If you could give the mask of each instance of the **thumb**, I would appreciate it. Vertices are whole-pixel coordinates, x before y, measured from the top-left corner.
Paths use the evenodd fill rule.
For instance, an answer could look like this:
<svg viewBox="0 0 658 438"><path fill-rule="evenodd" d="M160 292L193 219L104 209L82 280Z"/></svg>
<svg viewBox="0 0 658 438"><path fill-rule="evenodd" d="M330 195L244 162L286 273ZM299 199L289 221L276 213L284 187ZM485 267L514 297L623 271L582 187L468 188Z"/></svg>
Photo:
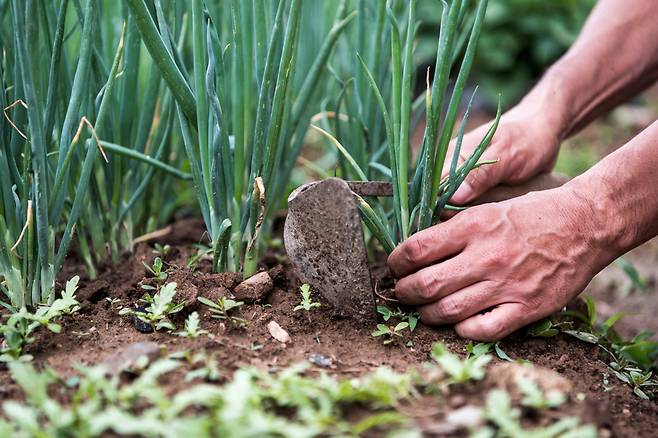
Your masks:
<svg viewBox="0 0 658 438"><path fill-rule="evenodd" d="M502 180L504 175L502 163L498 162L493 164L488 164L477 168L471 171L452 197L450 201L457 205L463 205L472 201L490 189L499 184ZM498 160L497 151L494 149L487 149L482 156L480 161L494 160Z"/></svg>

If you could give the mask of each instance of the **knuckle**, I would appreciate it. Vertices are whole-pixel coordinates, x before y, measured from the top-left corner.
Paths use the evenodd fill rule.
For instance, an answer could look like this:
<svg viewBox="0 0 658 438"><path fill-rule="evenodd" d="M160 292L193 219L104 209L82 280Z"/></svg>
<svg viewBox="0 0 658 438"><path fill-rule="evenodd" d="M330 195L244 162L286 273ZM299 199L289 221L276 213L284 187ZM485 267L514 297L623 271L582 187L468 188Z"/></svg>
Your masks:
<svg viewBox="0 0 658 438"><path fill-rule="evenodd" d="M436 313L440 318L449 320L458 317L461 313L461 307L456 300L450 298L446 298L436 303Z"/></svg>
<svg viewBox="0 0 658 438"><path fill-rule="evenodd" d="M417 292L419 297L424 300L430 300L434 298L438 290L435 276L427 273L419 276L419 280L417 286Z"/></svg>
<svg viewBox="0 0 658 438"><path fill-rule="evenodd" d="M482 321L481 328L482 335L488 338L493 340L497 340L503 337L507 330L507 326L503 320L499 318L489 318Z"/></svg>
<svg viewBox="0 0 658 438"><path fill-rule="evenodd" d="M495 178L495 174L493 168L496 164L488 165L482 166L476 169L469 174L470 180L469 182L473 188L480 189L485 189L496 184Z"/></svg>
<svg viewBox="0 0 658 438"><path fill-rule="evenodd" d="M423 259L426 252L425 245L422 240L417 238L410 237L404 247L403 256L404 260L409 264L414 264Z"/></svg>

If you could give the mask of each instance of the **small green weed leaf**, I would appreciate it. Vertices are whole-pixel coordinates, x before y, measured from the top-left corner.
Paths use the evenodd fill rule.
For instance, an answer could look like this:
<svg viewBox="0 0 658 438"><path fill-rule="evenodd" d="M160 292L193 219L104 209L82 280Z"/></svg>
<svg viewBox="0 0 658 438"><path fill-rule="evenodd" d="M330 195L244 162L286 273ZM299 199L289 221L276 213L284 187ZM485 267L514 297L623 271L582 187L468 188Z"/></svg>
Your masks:
<svg viewBox="0 0 658 438"><path fill-rule="evenodd" d="M513 360L500 346L498 341L494 345L495 351L498 357L502 360L513 362Z"/></svg>

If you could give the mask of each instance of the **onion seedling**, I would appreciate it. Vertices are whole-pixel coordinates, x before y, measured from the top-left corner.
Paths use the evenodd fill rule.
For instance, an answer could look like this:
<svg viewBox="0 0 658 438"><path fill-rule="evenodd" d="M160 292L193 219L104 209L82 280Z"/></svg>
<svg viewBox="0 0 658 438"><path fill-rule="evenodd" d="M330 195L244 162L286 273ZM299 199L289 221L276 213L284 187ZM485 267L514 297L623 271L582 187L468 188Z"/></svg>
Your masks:
<svg viewBox="0 0 658 438"><path fill-rule="evenodd" d="M131 232L157 224L143 207L148 204L131 202L129 198L145 191L139 187L148 184L148 176L157 169L180 178L191 177L158 160L168 149L170 133L168 118L173 118L173 99L164 93L159 97L159 72L154 69L153 88L142 101L135 78L137 70L139 39L130 22L124 25L116 20L117 14L100 14L101 4L98 0L48 2L12 0L4 3L0 17L5 25L0 28L4 60L0 69L2 118L9 123L0 123L0 292L13 310L55 301L54 281L72 244L86 265L91 278L95 277L95 264L109 252L117 258L120 249L132 247ZM143 166L119 166L120 161L138 160ZM136 146L132 149L101 139L123 141ZM123 108L116 117L110 116L115 107ZM157 189L160 194L166 181L164 177ZM108 3L107 7L117 11L118 6ZM163 204L154 198L160 212ZM133 206L140 211L133 216Z"/></svg>

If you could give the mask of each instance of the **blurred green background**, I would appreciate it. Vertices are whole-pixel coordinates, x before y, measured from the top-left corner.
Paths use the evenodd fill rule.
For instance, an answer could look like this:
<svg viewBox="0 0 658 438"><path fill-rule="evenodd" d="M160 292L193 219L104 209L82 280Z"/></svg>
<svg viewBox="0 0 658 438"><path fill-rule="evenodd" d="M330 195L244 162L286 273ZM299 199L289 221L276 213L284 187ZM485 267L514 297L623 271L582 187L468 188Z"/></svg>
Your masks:
<svg viewBox="0 0 658 438"><path fill-rule="evenodd" d="M596 0L490 0L473 70L472 82L479 84L488 103L496 102L498 94L502 95L503 108L506 108L519 100L525 92L541 75L543 71L562 55L573 42ZM436 37L440 20L441 8L438 0L422 0L419 4L419 17L423 19L417 50L417 60L421 65L432 64L436 51Z"/></svg>

